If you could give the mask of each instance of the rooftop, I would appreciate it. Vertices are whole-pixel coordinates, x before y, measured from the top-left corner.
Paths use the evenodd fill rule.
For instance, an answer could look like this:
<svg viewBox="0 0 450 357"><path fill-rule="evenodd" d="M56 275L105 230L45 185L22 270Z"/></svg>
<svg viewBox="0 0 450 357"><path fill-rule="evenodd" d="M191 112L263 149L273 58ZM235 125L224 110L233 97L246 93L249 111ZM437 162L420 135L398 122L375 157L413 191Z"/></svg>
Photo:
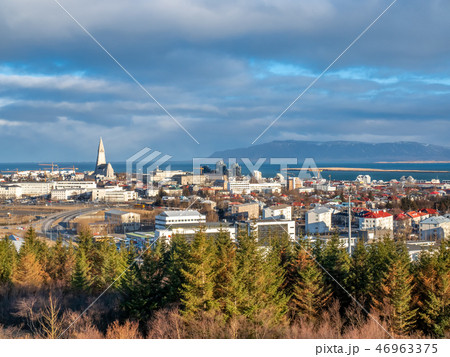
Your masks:
<svg viewBox="0 0 450 357"><path fill-rule="evenodd" d="M198 217L202 217L204 215L201 215L198 211L194 210L184 210L182 211L165 211L160 214L161 216L170 217L190 217L194 216Z"/></svg>
<svg viewBox="0 0 450 357"><path fill-rule="evenodd" d="M281 204L279 205L275 205L268 207L268 208L272 210L276 210L288 208L291 206L285 204Z"/></svg>
<svg viewBox="0 0 450 357"><path fill-rule="evenodd" d="M105 212L106 213L114 215L122 215L130 213L131 212L127 212L115 209L112 209Z"/></svg>
<svg viewBox="0 0 450 357"><path fill-rule="evenodd" d="M376 218L374 219L380 218L391 217L392 215L390 213L382 211L377 211L379 212L370 212L365 214L364 217L365 218Z"/></svg>
<svg viewBox="0 0 450 357"><path fill-rule="evenodd" d="M438 217L430 217L422 221L421 224L435 224L450 223L450 219L446 217L440 216L436 216Z"/></svg>

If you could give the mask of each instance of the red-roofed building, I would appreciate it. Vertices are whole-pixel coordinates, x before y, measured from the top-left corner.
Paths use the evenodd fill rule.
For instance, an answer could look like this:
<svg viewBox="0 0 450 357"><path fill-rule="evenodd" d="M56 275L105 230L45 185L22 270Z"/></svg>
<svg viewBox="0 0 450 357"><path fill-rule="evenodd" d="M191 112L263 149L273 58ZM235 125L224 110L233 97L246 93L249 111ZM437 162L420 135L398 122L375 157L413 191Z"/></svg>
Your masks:
<svg viewBox="0 0 450 357"><path fill-rule="evenodd" d="M439 212L437 210L429 208L426 208L419 210L420 212L428 214L430 216L438 216L439 214Z"/></svg>
<svg viewBox="0 0 450 357"><path fill-rule="evenodd" d="M380 229L393 230L393 217L390 213L383 211L372 211L367 213L362 217L359 218L359 230L375 230Z"/></svg>
<svg viewBox="0 0 450 357"><path fill-rule="evenodd" d="M412 220L412 224L413 226L417 226L421 223L420 222L429 217L429 214L422 212L411 211L406 213Z"/></svg>
<svg viewBox="0 0 450 357"><path fill-rule="evenodd" d="M411 223L412 221L411 217L404 213L400 213L400 214L394 216L394 229L402 229L407 227L411 227Z"/></svg>

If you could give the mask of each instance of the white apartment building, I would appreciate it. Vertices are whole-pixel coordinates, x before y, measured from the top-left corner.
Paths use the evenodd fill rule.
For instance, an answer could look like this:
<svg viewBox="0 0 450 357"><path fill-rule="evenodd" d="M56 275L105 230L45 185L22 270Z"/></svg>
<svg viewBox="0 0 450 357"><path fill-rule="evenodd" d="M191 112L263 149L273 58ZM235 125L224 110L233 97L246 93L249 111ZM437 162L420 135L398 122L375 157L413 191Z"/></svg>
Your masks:
<svg viewBox="0 0 450 357"><path fill-rule="evenodd" d="M393 216L387 212L381 211L371 212L367 213L364 217L359 218L359 230L375 230L380 229L393 230Z"/></svg>
<svg viewBox="0 0 450 357"><path fill-rule="evenodd" d="M23 188L18 185L12 184L14 185L1 185L0 188L0 199L17 199L22 197L22 189Z"/></svg>
<svg viewBox="0 0 450 357"><path fill-rule="evenodd" d="M227 189L233 194L247 194L253 192L259 192L268 193L281 192L282 185L278 182L270 182L250 183L250 180L239 180L229 179Z"/></svg>
<svg viewBox="0 0 450 357"><path fill-rule="evenodd" d="M42 196L50 194L51 191L53 187L53 182L21 182L15 184L19 186L22 188L22 196Z"/></svg>
<svg viewBox="0 0 450 357"><path fill-rule="evenodd" d="M179 175L186 175L187 173L181 170L163 170L157 169L149 173L149 177L150 181L155 182L172 179L174 176Z"/></svg>
<svg viewBox="0 0 450 357"><path fill-rule="evenodd" d="M446 217L442 216L438 216L436 217L430 217L420 222L420 236L422 240L427 240L444 239L450 237L450 219Z"/></svg>
<svg viewBox="0 0 450 357"><path fill-rule="evenodd" d="M332 214L333 210L327 207L322 206L318 206L313 209L308 211L305 216L305 230L306 234L320 234L327 233L331 231L332 223L331 225Z"/></svg>
<svg viewBox="0 0 450 357"><path fill-rule="evenodd" d="M44 196L50 194L54 190L77 189L83 189L88 191L96 188L96 183L89 181L57 181L55 182L20 182L13 184L5 184L0 187L0 198L20 198L23 196ZM58 197L64 197L62 191L54 194Z"/></svg>
<svg viewBox="0 0 450 357"><path fill-rule="evenodd" d="M193 224L202 225L206 224L206 216L201 214L195 210L186 210L182 211L165 211L155 217L155 228L161 230L165 229L169 227L174 227L178 225L187 224Z"/></svg>
<svg viewBox="0 0 450 357"><path fill-rule="evenodd" d="M88 191L97 188L96 182L92 181L57 181L53 183L53 189L59 190L66 189L84 189Z"/></svg>
<svg viewBox="0 0 450 357"><path fill-rule="evenodd" d="M250 192L254 192L273 193L277 193L281 192L282 186L282 184L278 182L263 182L261 183L251 183L249 186Z"/></svg>
<svg viewBox="0 0 450 357"><path fill-rule="evenodd" d="M137 192L133 191L126 191L119 187L112 187L110 188L97 188L92 190L92 194L91 199L93 201L116 202L126 202L132 200L136 200L138 197Z"/></svg>
<svg viewBox="0 0 450 357"><path fill-rule="evenodd" d="M72 197L83 193L87 191L84 189L59 189L57 190L52 190L51 193L51 200L54 201L60 201L67 200Z"/></svg>
<svg viewBox="0 0 450 357"><path fill-rule="evenodd" d="M263 219L291 220L292 218L292 210L291 206L287 205L273 205L275 206L268 207L263 209Z"/></svg>
<svg viewBox="0 0 450 357"><path fill-rule="evenodd" d="M249 193L250 191L250 180L238 180L230 179L227 184L227 188L230 193L235 194L240 194Z"/></svg>

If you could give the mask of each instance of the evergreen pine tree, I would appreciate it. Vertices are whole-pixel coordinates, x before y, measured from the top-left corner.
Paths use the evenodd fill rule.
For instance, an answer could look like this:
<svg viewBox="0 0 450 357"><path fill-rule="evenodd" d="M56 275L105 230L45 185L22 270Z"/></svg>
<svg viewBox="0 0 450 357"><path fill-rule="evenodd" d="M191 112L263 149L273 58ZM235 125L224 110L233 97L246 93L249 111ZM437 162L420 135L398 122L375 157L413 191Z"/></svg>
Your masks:
<svg viewBox="0 0 450 357"><path fill-rule="evenodd" d="M185 236L176 234L171 238L170 246L166 254L165 259L167 262L167 273L168 277L167 296L168 302L180 302L180 294L183 284L186 282L185 277L182 271L187 269L187 262L189 257L190 247L189 243L186 240Z"/></svg>
<svg viewBox="0 0 450 357"><path fill-rule="evenodd" d="M398 336L404 336L414 327L416 310L412 309L412 282L413 278L409 271L408 263L400 257L393 262L383 280L381 285L378 290L377 294L373 298L373 306L380 314L384 318L389 322L392 333Z"/></svg>
<svg viewBox="0 0 450 357"><path fill-rule="evenodd" d="M93 264L92 274L93 278L93 287L99 290L103 290L114 283L114 287L118 287L120 285L120 281L126 268L126 256L121 253L112 239L104 239L103 241L99 242L94 245Z"/></svg>
<svg viewBox="0 0 450 357"><path fill-rule="evenodd" d="M310 251L303 247L299 246L294 257L291 261L289 270L295 274L292 283L292 295L290 305L295 315L314 322L328 302L331 296L331 291L327 287L322 270L313 259Z"/></svg>
<svg viewBox="0 0 450 357"><path fill-rule="evenodd" d="M202 311L213 311L217 308L217 304L214 298L214 290L215 274L214 267L215 257L214 240L208 237L204 231L200 231L195 234L188 260L186 265L186 269L182 270L185 282L182 286L181 295L181 300L183 308L183 312L184 316L190 319L195 318L198 313Z"/></svg>
<svg viewBox="0 0 450 357"><path fill-rule="evenodd" d="M255 321L261 319L263 315L267 323L272 324L278 323L284 316L287 311L287 303L289 299L284 293L283 289L284 277L279 255L269 247L264 247L258 246L255 238L243 232L238 236L237 263L237 283L240 293L238 297L237 304L239 313Z"/></svg>
<svg viewBox="0 0 450 357"><path fill-rule="evenodd" d="M6 235L5 238L0 240L0 285L12 282L12 277L16 268L18 258L16 250L12 242L11 242Z"/></svg>
<svg viewBox="0 0 450 357"><path fill-rule="evenodd" d="M91 279L90 272L91 268L89 263L86 257L85 250L81 249L77 251L76 257L76 261L72 276L72 286L75 290L83 292L89 292L91 285Z"/></svg>
<svg viewBox="0 0 450 357"><path fill-rule="evenodd" d="M450 326L450 256L448 252L449 242L442 242L441 246L437 254L432 254L425 253L420 256L416 273L417 286L416 293L418 295L419 319L419 324L421 328L427 335L431 335L435 337L444 337Z"/></svg>
<svg viewBox="0 0 450 357"><path fill-rule="evenodd" d="M369 253L368 262L369 268L369 272L371 283L370 290L370 294L373 295L380 285L385 277L393 261L398 258L398 247L394 241L390 238L386 236L381 240L377 242L370 245L368 249Z"/></svg>
<svg viewBox="0 0 450 357"><path fill-rule="evenodd" d="M146 322L154 311L163 307L167 301L167 286L166 263L164 256L166 248L164 242L158 241L154 247L149 249L144 253L142 265L138 268L136 263L131 266L127 273L129 272L122 283L122 287L123 298L122 307L126 314L131 317L136 318L142 322ZM131 264L134 254L131 253L128 262Z"/></svg>
<svg viewBox="0 0 450 357"><path fill-rule="evenodd" d="M24 239L24 243L21 248L19 253L21 257L22 256L30 253L34 255L36 259L38 259L43 268L46 265L48 256L48 247L45 243L38 239L35 230L31 226L25 234Z"/></svg>
<svg viewBox="0 0 450 357"><path fill-rule="evenodd" d="M371 277L369 270L369 253L366 248L363 240L358 240L355 248L352 254L347 284L347 290L358 302L364 305L367 310L370 305L370 301L367 300L370 293Z"/></svg>
<svg viewBox="0 0 450 357"><path fill-rule="evenodd" d="M66 285L70 284L73 266L74 266L73 247L65 247L61 236L59 236L56 241L55 245L49 249L48 260L46 270L48 274L54 283L61 285Z"/></svg>
<svg viewBox="0 0 450 357"><path fill-rule="evenodd" d="M340 302L342 306L347 306L350 302L350 298L342 287L346 287L350 269L350 258L345 248L341 247L339 236L335 233L325 246L322 253L321 260L318 261L326 272L329 272L325 276L327 282L332 288L333 294Z"/></svg>
<svg viewBox="0 0 450 357"><path fill-rule="evenodd" d="M236 249L236 244L232 242L229 236L226 232L220 232L216 240L216 259L214 265L214 270L216 274L215 278L214 297L217 301L219 307L226 317L230 317L238 315L238 302L240 299L241 292L237 274Z"/></svg>

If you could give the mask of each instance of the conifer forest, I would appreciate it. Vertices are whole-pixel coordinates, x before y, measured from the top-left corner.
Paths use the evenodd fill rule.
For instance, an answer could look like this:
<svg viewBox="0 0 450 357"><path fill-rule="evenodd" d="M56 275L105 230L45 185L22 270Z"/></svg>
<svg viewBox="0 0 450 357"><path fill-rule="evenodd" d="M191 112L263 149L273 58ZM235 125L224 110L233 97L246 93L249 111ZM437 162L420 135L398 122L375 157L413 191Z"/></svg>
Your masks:
<svg viewBox="0 0 450 357"><path fill-rule="evenodd" d="M225 233L210 237L201 230L189 242L181 236L174 236L170 242L157 241L141 250L134 247L117 246L112 240L95 241L89 233L81 233L77 242L64 242L61 237L51 247L39 239L31 228L26 232L25 241L18 253L9 239L0 239L0 338L61 338L66 339L89 338L147 338L151 339L200 338L252 338L265 339L288 338L450 338L450 243L442 240L438 250L422 253L417 260L412 261L403 243L386 238L370 245L359 242L351 255L340 246L338 237L331 238L328 244L289 241L287 237L275 237L261 243L242 231L234 243Z"/></svg>

